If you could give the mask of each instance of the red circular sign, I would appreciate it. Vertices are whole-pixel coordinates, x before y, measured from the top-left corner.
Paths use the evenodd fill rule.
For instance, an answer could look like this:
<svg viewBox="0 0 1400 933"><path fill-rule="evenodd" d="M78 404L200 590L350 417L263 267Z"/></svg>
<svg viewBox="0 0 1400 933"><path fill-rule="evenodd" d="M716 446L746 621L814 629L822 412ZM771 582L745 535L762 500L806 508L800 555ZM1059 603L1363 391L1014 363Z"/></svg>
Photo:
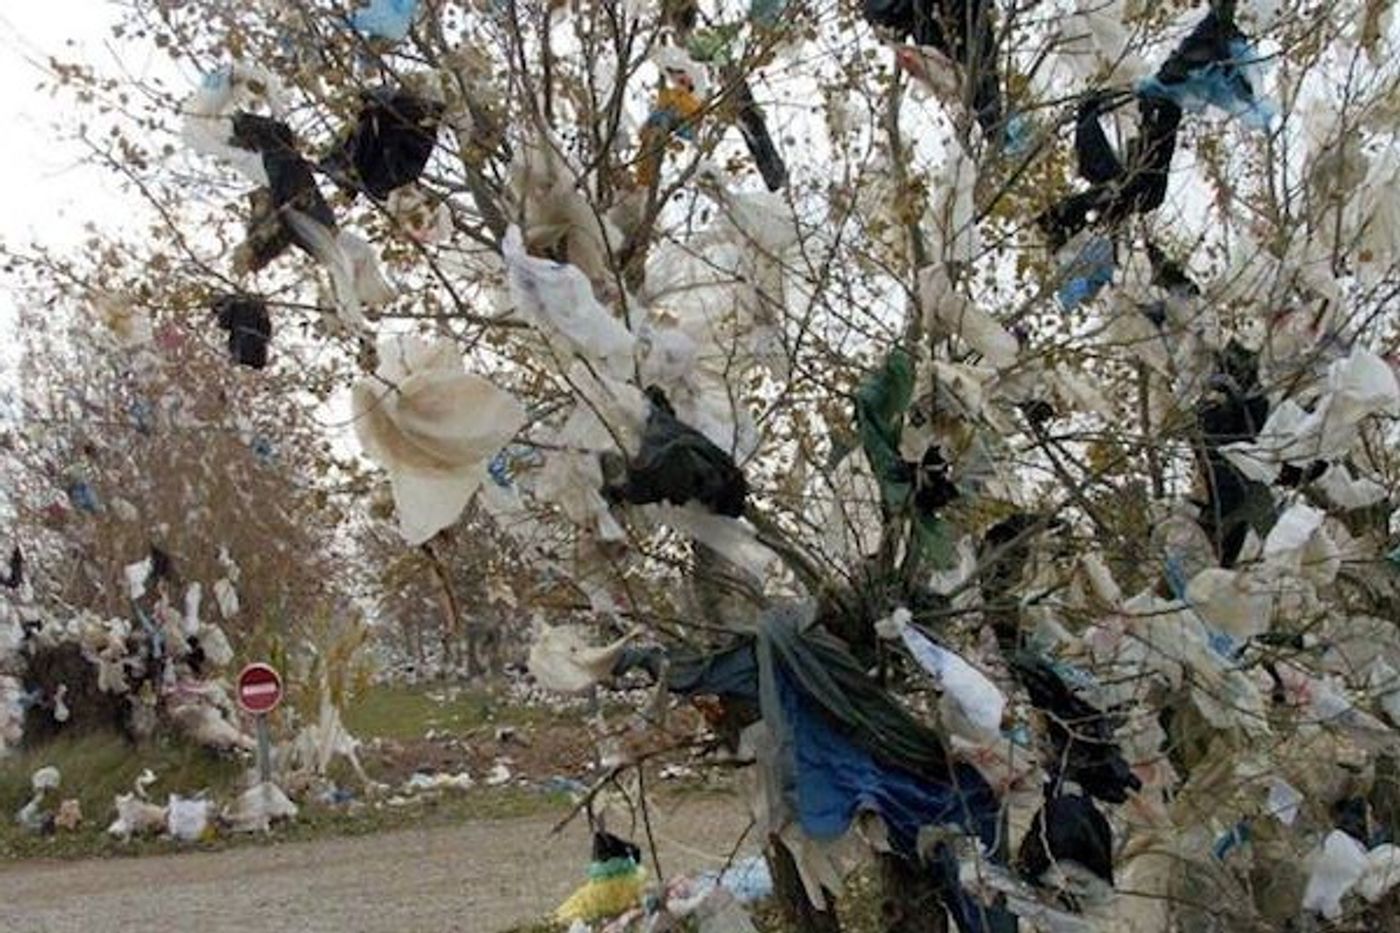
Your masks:
<svg viewBox="0 0 1400 933"><path fill-rule="evenodd" d="M246 666L238 675L236 695L239 706L246 712L254 714L266 714L278 705L282 697L282 684L280 676L275 669L265 663L255 662Z"/></svg>

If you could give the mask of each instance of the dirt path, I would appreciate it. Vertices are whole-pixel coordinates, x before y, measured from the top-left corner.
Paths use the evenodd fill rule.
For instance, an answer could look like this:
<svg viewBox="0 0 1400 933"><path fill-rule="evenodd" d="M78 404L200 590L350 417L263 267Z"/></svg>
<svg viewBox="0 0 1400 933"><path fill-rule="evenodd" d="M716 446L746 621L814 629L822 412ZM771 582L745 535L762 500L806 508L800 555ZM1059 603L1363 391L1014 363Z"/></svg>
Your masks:
<svg viewBox="0 0 1400 933"><path fill-rule="evenodd" d="M547 835L556 818L533 817L228 851L127 859L0 864L0 929L12 933L94 933L112 931L290 931L350 933L458 931L492 933L545 916L581 881L589 846L585 825L578 820L556 838ZM707 798L673 802L653 816L662 866L667 874L709 867L726 854L748 824L737 801Z"/></svg>

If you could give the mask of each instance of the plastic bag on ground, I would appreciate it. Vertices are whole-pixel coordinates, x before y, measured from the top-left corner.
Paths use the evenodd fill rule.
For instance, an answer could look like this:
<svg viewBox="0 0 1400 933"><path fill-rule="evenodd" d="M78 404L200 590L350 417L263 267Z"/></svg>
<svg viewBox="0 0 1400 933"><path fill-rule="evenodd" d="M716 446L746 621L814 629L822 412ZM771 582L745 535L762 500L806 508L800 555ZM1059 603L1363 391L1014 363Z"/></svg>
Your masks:
<svg viewBox="0 0 1400 933"><path fill-rule="evenodd" d="M234 832L268 832L273 823L297 818L298 809L281 788L272 782L264 782L255 785L242 793L238 798L223 814L223 819Z"/></svg>
<svg viewBox="0 0 1400 933"><path fill-rule="evenodd" d="M150 835L163 831L167 825L166 808L156 805L133 794L117 795L115 802L117 818L106 831L111 835L125 841L133 836Z"/></svg>
<svg viewBox="0 0 1400 933"><path fill-rule="evenodd" d="M184 798L173 794L169 796L167 808L167 831L173 838L187 842L197 841L203 837L208 829L212 807L208 800L197 798Z"/></svg>

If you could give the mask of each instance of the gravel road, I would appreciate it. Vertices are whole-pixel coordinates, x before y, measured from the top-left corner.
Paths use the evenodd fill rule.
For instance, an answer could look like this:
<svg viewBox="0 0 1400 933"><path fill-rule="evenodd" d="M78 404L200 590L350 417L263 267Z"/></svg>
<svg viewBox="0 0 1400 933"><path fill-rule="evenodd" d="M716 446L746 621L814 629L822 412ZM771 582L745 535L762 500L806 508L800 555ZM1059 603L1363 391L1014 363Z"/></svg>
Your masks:
<svg viewBox="0 0 1400 933"><path fill-rule="evenodd" d="M354 933L455 931L493 933L545 916L582 880L589 846L585 823L579 819L557 837L548 836L555 818L532 817L259 847L242 847L220 852L68 862L40 861L0 864L0 929L9 933L98 933L132 931ZM748 824L739 801L703 797L671 803L653 817L662 866L668 875L719 864Z"/></svg>

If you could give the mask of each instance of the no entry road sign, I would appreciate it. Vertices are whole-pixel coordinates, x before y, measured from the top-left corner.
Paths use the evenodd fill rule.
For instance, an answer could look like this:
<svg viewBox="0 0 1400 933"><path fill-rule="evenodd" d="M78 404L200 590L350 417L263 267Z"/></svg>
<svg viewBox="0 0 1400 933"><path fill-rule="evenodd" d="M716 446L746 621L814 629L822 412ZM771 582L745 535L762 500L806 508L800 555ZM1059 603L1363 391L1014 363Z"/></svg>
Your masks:
<svg viewBox="0 0 1400 933"><path fill-rule="evenodd" d="M241 708L250 714L261 715L267 714L279 704L283 694L281 678L274 668L264 663L257 662L247 665L240 673L237 680L237 700Z"/></svg>

